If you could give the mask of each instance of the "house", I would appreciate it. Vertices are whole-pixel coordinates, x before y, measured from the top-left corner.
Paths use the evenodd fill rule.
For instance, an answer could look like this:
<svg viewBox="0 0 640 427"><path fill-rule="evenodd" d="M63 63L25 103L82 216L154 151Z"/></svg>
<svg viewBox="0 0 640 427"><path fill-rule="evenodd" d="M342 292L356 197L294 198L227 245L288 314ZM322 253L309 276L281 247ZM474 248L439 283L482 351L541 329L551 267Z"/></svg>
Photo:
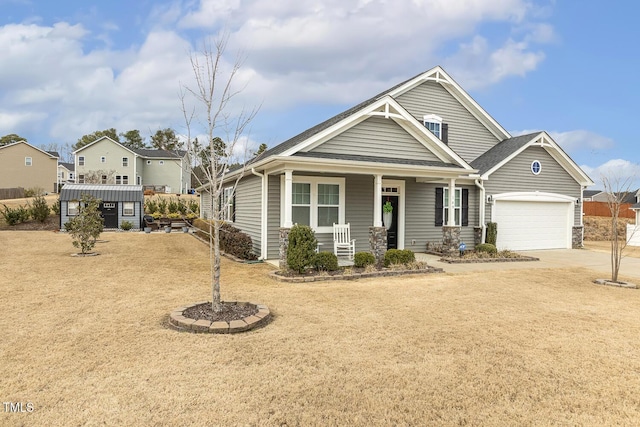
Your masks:
<svg viewBox="0 0 640 427"><path fill-rule="evenodd" d="M91 143L80 148L73 153L75 160L74 166L76 183L93 183L123 185L142 185L160 191L168 193L187 193L190 187L191 169L186 152L181 150L174 152L163 150L137 149L131 149L108 137L104 136Z"/></svg>
<svg viewBox="0 0 640 427"><path fill-rule="evenodd" d="M133 225L133 229L139 229L143 226L142 221L144 213L144 198L142 186L138 185L114 185L92 184L65 184L62 188L60 194L60 229L64 231L64 225L72 218L78 214L81 208L80 201L83 195L89 195L101 200L99 209L104 220L104 229L117 229L121 227L123 221L130 221Z"/></svg>
<svg viewBox="0 0 640 427"><path fill-rule="evenodd" d="M597 201L593 199L596 197L603 193L603 191L601 190L584 190L583 193L583 201Z"/></svg>
<svg viewBox="0 0 640 427"><path fill-rule="evenodd" d="M601 191L591 197L592 201L603 202L607 202L609 198L609 194L615 195L616 199L621 201L621 203L626 204L632 204L636 203L636 197L637 191L629 191L608 193L603 191Z"/></svg>
<svg viewBox="0 0 640 427"><path fill-rule="evenodd" d="M57 153L44 151L24 141L14 142L0 147L0 188L16 188L21 187L26 189L33 188L40 188L45 191L57 192L57 167L58 157Z"/></svg>
<svg viewBox="0 0 640 427"><path fill-rule="evenodd" d="M635 195L635 203L630 207L635 213L635 224L627 224L627 241L630 246L640 246L640 190L639 188Z"/></svg>
<svg viewBox="0 0 640 427"><path fill-rule="evenodd" d="M58 182L60 185L68 183L75 183L75 163L58 162Z"/></svg>
<svg viewBox="0 0 640 427"><path fill-rule="evenodd" d="M389 248L423 251L427 243L443 244L448 250L456 250L460 242L465 242L468 248L485 241L487 221L498 223L497 247L517 250L581 247L583 234L582 207L583 190L594 183L545 131L512 136L462 89L439 65L331 118L268 150L241 170L231 171L225 178L224 199L231 200L223 216L252 237L255 251L264 259L281 259L289 228L295 223L311 225L324 250L332 250L332 223L350 223L351 237L356 239L356 251L370 251L379 257ZM210 193L202 186L202 216L210 216ZM382 214L385 202L392 204L392 222L388 229L383 225ZM242 173L234 193L232 185Z"/></svg>

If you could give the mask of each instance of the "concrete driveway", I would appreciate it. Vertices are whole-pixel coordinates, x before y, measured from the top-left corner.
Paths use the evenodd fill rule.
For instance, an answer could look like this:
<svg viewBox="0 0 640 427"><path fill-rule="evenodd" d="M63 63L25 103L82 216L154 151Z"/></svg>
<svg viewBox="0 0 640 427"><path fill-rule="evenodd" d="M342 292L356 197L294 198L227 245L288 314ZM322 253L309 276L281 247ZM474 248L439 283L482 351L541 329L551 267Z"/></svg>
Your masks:
<svg viewBox="0 0 640 427"><path fill-rule="evenodd" d="M602 278L610 278L611 273L610 252L585 249L558 249L556 250L526 251L519 251L521 254L539 258L541 261L523 262L483 263L451 264L440 262L438 256L416 253L416 259L423 261L427 261L429 265L440 268L449 273L460 273L476 271L520 269L543 268L562 268L583 267L602 273ZM620 275L636 278L640 278L640 258L624 257L621 262Z"/></svg>

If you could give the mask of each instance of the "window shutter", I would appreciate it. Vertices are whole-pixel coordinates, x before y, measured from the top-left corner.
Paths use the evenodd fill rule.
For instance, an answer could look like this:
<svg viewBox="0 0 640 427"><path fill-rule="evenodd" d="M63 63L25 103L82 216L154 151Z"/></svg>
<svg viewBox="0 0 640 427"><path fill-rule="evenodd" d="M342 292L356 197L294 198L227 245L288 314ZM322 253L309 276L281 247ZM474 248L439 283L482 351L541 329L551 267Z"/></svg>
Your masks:
<svg viewBox="0 0 640 427"><path fill-rule="evenodd" d="M443 226L443 188L441 187L436 188L435 212L435 226Z"/></svg>
<svg viewBox="0 0 640 427"><path fill-rule="evenodd" d="M232 208L231 217L231 222L235 222L236 216L236 196L234 191L232 198L232 205L231 210Z"/></svg>
<svg viewBox="0 0 640 427"><path fill-rule="evenodd" d="M441 128L441 141L448 145L448 123L442 123Z"/></svg>
<svg viewBox="0 0 640 427"><path fill-rule="evenodd" d="M462 189L462 199L461 214L461 218L462 226L468 226L468 189Z"/></svg>

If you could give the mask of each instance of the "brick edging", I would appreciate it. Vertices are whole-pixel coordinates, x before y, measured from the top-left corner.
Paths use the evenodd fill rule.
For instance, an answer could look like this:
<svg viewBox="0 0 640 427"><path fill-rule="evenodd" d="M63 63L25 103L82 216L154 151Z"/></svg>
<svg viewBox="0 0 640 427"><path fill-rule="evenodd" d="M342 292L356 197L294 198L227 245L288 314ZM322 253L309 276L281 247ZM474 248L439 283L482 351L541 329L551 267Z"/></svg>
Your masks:
<svg viewBox="0 0 640 427"><path fill-rule="evenodd" d="M279 275L277 270L269 273L269 277L275 280L288 283L296 283L315 282L337 280L355 280L363 278L385 277L406 275L419 274L426 274L441 273L445 271L441 268L429 267L427 269L421 270L389 270L376 272L345 274L330 276L306 276L302 277L298 276L291 277Z"/></svg>
<svg viewBox="0 0 640 427"><path fill-rule="evenodd" d="M177 330L195 333L205 333L228 334L244 332L266 324L270 320L271 316L270 310L266 305L248 302L225 302L225 304L234 304L252 305L258 308L258 312L251 316L241 319L228 322L224 321L195 320L182 315L188 309L202 304L209 303L209 301L203 301L191 305L180 307L172 311L169 316L169 323L171 327Z"/></svg>

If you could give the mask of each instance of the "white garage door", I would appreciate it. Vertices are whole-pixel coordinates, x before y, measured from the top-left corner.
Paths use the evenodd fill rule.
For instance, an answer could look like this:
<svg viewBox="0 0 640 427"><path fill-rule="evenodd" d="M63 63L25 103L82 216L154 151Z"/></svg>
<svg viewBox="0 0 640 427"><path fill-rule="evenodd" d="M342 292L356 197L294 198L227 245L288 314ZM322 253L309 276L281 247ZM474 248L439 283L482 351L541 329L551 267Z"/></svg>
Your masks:
<svg viewBox="0 0 640 427"><path fill-rule="evenodd" d="M562 202L517 201L496 201L493 213L493 221L498 224L497 246L499 249L520 250L555 249L560 248L571 248L572 203Z"/></svg>

